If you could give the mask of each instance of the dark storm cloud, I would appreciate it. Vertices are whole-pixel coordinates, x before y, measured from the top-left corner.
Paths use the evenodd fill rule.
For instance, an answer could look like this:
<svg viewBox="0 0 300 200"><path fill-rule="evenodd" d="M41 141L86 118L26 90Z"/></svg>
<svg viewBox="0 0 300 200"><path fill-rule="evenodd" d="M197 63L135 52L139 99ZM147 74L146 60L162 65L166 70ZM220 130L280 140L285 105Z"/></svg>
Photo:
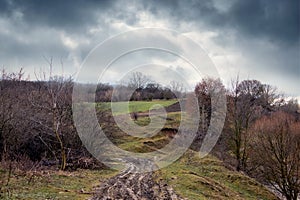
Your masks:
<svg viewBox="0 0 300 200"><path fill-rule="evenodd" d="M159 0L154 0L150 1L144 1L144 8L148 10L155 15L159 16L163 18L173 18L173 23L181 23L182 21L191 22L196 22L196 24L201 24L198 22L205 22L210 25L213 24L217 25L220 21L218 20L222 18L218 10L214 6L213 1L210 0L206 1L192 1L170 0L161 1Z"/></svg>
<svg viewBox="0 0 300 200"><path fill-rule="evenodd" d="M243 1L235 0L227 1L230 6L226 11L218 9L216 5L221 3L215 0L200 1L192 0L188 1L174 0L166 0L162 1L158 0L146 1L111 1L107 0L97 1L85 1L81 0L69 1L61 1L57 0L49 1L25 0L27 1L17 0L2 0L0 3L0 16L11 17L16 10L22 13L24 22L32 25L49 26L66 30L71 29L81 29L87 26L91 26L97 23L98 16L109 13L109 17L113 17L124 20L130 25L134 25L140 19L134 14L143 8L149 11L154 15L167 18L175 24L183 21L192 22L199 24L203 23L208 27L216 29L222 29L226 28L235 30L240 34L250 37L265 37L275 42L291 43L299 41L299 23L300 18L299 13L299 0L293 0L284 1L280 0L250 0ZM136 9L128 12L127 7L134 5ZM117 8L120 10L114 10L115 5L122 4Z"/></svg>
<svg viewBox="0 0 300 200"><path fill-rule="evenodd" d="M177 20L184 20L188 22L194 21L197 25L197 22L202 22L207 26L214 29L223 29L225 28L234 30L244 36L253 38L258 37L263 37L272 41L280 43L291 44L299 41L299 33L300 27L299 23L300 18L299 13L299 0L293 0L286 1L278 0L245 0L227 1L232 4L225 11L217 8L216 4L220 4L220 1L184 1L176 0L178 1L171 0L163 1L155 0L153 1L148 1L144 3L146 8L154 14L170 16Z"/></svg>
<svg viewBox="0 0 300 200"><path fill-rule="evenodd" d="M68 49L65 47L61 46L61 42L59 38L56 38L52 37L51 41L47 38L51 37L51 34L47 35L47 33L42 33L40 34L44 34L44 37L40 37L38 41L36 42L29 42L31 43L26 42L22 43L11 39L12 38L8 35L1 35L0 33L0 39L1 49L5 49L5 51L0 51L0 58L2 58L2 62L5 62L6 58L8 58L12 56L18 57L20 59L28 59L30 60L37 57L38 55L39 57L48 56L46 52L52 52L52 55L48 55L51 56L59 56L57 55L63 56L68 54ZM5 63L0 63L3 64Z"/></svg>
<svg viewBox="0 0 300 200"><path fill-rule="evenodd" d="M254 37L258 36L263 36L269 38L275 42L285 42L289 44L299 41L299 22L300 18L299 13L299 0L291 0L287 1L277 0L270 1L266 0L252 0L250 1L238 1L233 5L228 14L229 18L229 22L238 30L243 34Z"/></svg>
<svg viewBox="0 0 300 200"><path fill-rule="evenodd" d="M17 0L5 0L0 2L0 7L1 15L8 18L12 17L16 11L22 13L22 18L24 23L27 23L33 26L44 26L57 28L61 28L67 30L81 29L87 26L95 24L97 21L97 14L104 12L110 7L113 1L106 0L96 1L85 1L81 0L67 1L54 0L50 1L26 0L27 1Z"/></svg>
<svg viewBox="0 0 300 200"><path fill-rule="evenodd" d="M32 73L33 66L41 66L45 64L44 57L52 57L56 60L65 59L69 59L72 54L69 48L63 42L63 35L72 36L75 43L80 42L81 39L85 40L88 36L87 33L90 27L94 27L100 24L98 21L107 12L112 8L112 1L107 0L103 1L64 1L55 0L51 1L41 1L29 0L25 1L19 0L0 0L0 58L1 62L0 65L13 70L23 65L28 72ZM80 51L86 54L92 47L84 43L80 45ZM80 53L76 53L80 57Z"/></svg>

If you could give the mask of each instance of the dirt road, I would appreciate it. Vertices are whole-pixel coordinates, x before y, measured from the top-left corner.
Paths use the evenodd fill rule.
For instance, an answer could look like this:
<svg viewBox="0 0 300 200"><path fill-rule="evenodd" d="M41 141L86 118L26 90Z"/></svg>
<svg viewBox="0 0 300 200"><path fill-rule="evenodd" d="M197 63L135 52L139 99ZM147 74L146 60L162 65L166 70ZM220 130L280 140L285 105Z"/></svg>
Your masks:
<svg viewBox="0 0 300 200"><path fill-rule="evenodd" d="M93 200L153 200L179 200L183 199L178 196L171 187L166 184L158 183L153 180L153 172L142 173L138 172L141 170L137 166L142 167L152 167L152 162L145 160L139 160L137 161L126 161L128 168L121 173L101 184L96 190L96 195L90 199Z"/></svg>

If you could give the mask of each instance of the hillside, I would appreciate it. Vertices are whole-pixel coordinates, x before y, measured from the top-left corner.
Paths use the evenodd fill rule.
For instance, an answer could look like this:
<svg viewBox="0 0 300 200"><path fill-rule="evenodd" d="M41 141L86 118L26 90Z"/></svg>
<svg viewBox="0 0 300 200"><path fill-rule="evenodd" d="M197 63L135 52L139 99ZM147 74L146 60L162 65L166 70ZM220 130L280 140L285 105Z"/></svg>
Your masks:
<svg viewBox="0 0 300 200"><path fill-rule="evenodd" d="M135 195L135 198L131 197L133 199L149 198L154 199L241 199L276 199L276 197L262 185L253 179L241 173L227 169L223 162L214 156L210 155L203 159L199 158L197 152L189 150L178 160L169 166L150 174L139 174L135 169L130 167L119 175L110 179L98 187L97 194L93 199L97 200L104 196L114 199L118 194L118 190L122 191L126 196L130 196L129 190ZM170 112L168 116L165 126L158 134L150 138L134 138L128 135L124 135L116 129L113 129L118 138L115 140L115 144L125 150L133 152L144 153L154 151L163 147L171 140L173 136L170 132L177 130L180 119L180 112ZM142 126L147 124L151 121L147 115L140 115L136 123ZM166 111L171 107L178 106L177 103L166 107ZM165 194L164 197L154 195L162 193ZM134 163L129 162L127 166L134 166ZM108 189L112 193L105 193ZM111 127L105 130L112 130ZM142 192L147 190L148 193Z"/></svg>
<svg viewBox="0 0 300 200"><path fill-rule="evenodd" d="M193 200L204 199L256 199L264 199L266 200L277 199L274 195L258 182L241 173L227 169L220 160L210 155L203 159L201 159L197 156L197 152L189 151L180 159L166 168L162 169L157 172L157 180L164 180L169 185L173 187L176 193L185 198Z"/></svg>

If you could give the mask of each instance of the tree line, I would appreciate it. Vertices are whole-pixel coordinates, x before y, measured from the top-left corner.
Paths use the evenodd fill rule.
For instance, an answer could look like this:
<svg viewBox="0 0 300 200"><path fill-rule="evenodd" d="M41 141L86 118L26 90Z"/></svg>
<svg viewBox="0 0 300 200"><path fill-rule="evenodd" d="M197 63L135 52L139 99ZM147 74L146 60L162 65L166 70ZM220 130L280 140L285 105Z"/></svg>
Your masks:
<svg viewBox="0 0 300 200"><path fill-rule="evenodd" d="M132 101L152 101L153 99L168 100L168 99L181 98L185 97L186 92L184 87L182 83L172 80L166 87L152 80L147 76L140 72L132 72L128 78L128 79L119 84L113 86L109 84L105 84L101 83L97 84L97 88L95 94L95 101L98 102L123 101L131 100ZM92 90L91 93L95 93ZM113 91L115 92L113 95Z"/></svg>

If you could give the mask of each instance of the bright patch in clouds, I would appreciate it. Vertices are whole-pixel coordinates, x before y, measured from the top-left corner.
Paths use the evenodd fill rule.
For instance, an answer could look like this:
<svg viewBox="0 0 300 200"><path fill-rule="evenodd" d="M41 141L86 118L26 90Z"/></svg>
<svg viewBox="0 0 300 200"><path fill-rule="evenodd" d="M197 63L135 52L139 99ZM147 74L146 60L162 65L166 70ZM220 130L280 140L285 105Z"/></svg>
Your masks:
<svg viewBox="0 0 300 200"><path fill-rule="evenodd" d="M65 35L66 34L62 33L61 36L62 43L67 47L71 49L72 50L76 49L78 47L78 43L70 37Z"/></svg>

